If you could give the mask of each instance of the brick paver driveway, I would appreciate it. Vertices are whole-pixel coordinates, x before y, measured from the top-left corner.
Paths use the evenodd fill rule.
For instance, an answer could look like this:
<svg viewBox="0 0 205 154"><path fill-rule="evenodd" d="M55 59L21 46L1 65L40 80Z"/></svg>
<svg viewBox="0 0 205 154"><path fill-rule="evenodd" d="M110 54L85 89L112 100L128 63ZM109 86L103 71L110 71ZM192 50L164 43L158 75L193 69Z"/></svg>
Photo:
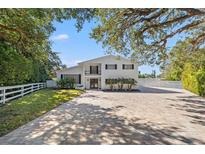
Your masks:
<svg viewBox="0 0 205 154"><path fill-rule="evenodd" d="M70 102L64 104L56 108L44 115L17 129L3 137L0 138L0 144L205 144L205 100L184 90L157 88L145 88L141 87L141 92L114 92L88 91L84 94Z"/></svg>

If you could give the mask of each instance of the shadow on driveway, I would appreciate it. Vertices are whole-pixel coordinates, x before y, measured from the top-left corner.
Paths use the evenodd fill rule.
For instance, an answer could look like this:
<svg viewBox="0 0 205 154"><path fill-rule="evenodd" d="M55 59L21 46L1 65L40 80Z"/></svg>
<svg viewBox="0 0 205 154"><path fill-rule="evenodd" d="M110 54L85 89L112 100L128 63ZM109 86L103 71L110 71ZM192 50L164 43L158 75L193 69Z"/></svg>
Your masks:
<svg viewBox="0 0 205 154"><path fill-rule="evenodd" d="M169 99L167 100L176 101L182 101L186 103L184 104L171 104L170 107L175 108L179 110L185 111L186 113L184 115L192 119L191 122L195 124L199 124L200 125L205 126L205 99L198 96L178 96L177 99Z"/></svg>
<svg viewBox="0 0 205 154"><path fill-rule="evenodd" d="M160 129L158 126L152 123L141 123L139 119L135 119L129 120L123 117L116 116L113 111L116 108L102 108L98 106L94 105L86 104L79 104L73 101L69 103L64 104L45 115L12 132L4 137L0 138L0 144L205 144L203 141L193 138L186 137L177 133L180 130L176 127L164 127Z"/></svg>

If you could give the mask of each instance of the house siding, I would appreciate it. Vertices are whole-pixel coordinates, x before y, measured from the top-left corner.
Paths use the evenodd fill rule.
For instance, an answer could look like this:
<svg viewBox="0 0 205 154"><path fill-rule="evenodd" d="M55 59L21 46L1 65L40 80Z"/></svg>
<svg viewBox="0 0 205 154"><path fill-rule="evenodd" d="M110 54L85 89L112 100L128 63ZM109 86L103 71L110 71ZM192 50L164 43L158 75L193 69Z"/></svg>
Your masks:
<svg viewBox="0 0 205 154"><path fill-rule="evenodd" d="M137 63L134 63L127 59L121 58L120 59L116 57L112 56L104 56L106 57L99 58L82 63L78 63L80 64L76 67L62 71L57 72L57 78L60 79L60 75L63 74L81 74L81 84L83 84L86 89L89 89L90 87L89 79L92 78L98 78L99 80L99 84L102 90L103 89L108 89L109 87L109 86L105 84L105 80L109 78L132 78L136 80L138 80L138 67ZM85 75L85 71L88 71L90 67L90 65L95 66L99 66L98 69L101 73L100 75ZM134 65L134 69L123 69L123 64L132 64ZM106 69L106 64L113 64L117 65L117 69Z"/></svg>

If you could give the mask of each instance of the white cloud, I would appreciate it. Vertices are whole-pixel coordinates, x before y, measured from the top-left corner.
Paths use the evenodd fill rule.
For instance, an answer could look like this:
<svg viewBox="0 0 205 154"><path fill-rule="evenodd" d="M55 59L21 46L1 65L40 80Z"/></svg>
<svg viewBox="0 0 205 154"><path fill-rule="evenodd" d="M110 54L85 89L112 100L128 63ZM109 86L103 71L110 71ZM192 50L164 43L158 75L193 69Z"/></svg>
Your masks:
<svg viewBox="0 0 205 154"><path fill-rule="evenodd" d="M70 37L66 34L60 34L58 35L53 37L52 40L65 40L69 38Z"/></svg>

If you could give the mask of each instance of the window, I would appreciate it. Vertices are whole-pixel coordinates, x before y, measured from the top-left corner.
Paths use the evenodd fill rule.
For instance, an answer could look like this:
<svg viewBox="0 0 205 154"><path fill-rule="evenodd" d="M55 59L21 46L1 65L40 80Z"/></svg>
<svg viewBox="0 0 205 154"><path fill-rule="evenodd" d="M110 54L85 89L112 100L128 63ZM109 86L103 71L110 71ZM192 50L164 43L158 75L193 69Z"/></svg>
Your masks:
<svg viewBox="0 0 205 154"><path fill-rule="evenodd" d="M134 69L134 64L123 64L122 67L124 69Z"/></svg>
<svg viewBox="0 0 205 154"><path fill-rule="evenodd" d="M61 74L61 77L66 78L74 78L76 84L81 84L81 74Z"/></svg>
<svg viewBox="0 0 205 154"><path fill-rule="evenodd" d="M105 69L117 69L117 64L106 64L105 67Z"/></svg>
<svg viewBox="0 0 205 154"><path fill-rule="evenodd" d="M98 74L98 66L90 66L90 74Z"/></svg>

